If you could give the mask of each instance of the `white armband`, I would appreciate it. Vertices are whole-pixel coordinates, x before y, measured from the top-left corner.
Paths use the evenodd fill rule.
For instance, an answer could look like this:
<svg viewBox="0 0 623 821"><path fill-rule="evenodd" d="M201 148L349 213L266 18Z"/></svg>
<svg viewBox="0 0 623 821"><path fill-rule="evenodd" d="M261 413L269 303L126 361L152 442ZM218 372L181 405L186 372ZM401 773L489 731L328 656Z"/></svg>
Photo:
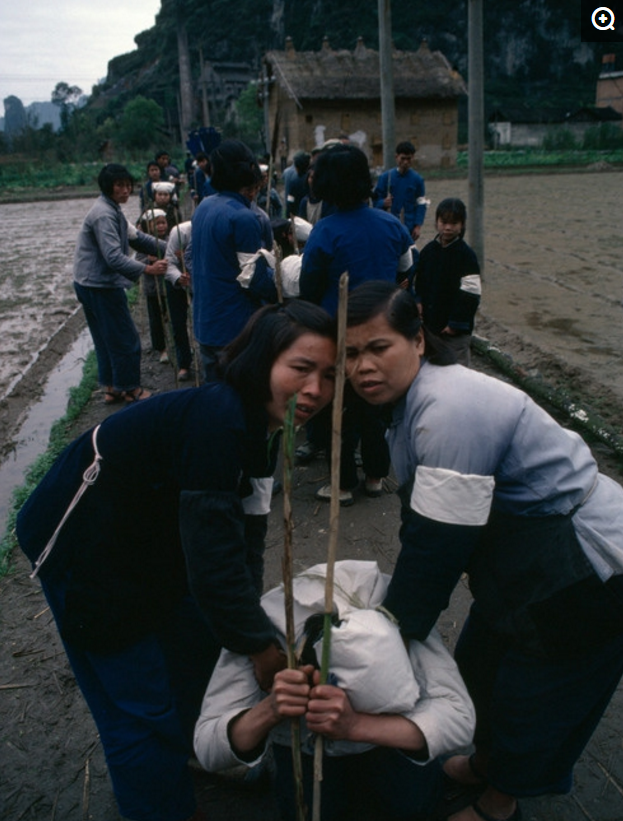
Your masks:
<svg viewBox="0 0 623 821"><path fill-rule="evenodd" d="M425 517L441 523L474 526L482 526L487 523L491 507L495 482L493 477L471 474L462 474L449 469L417 466L410 504L414 511Z"/></svg>
<svg viewBox="0 0 623 821"><path fill-rule="evenodd" d="M237 256L239 265L241 269L237 279L242 288L247 289L249 288L256 269L256 263L260 257L264 257L269 267L274 269L275 263L275 258L273 254L265 249L261 248L256 253L250 253L238 252Z"/></svg>
<svg viewBox="0 0 623 821"><path fill-rule="evenodd" d="M250 478L250 482L252 489L252 494L242 499L242 504L245 515L267 515L270 511L272 492L274 481L273 477L264 477L262 478Z"/></svg>
<svg viewBox="0 0 623 821"><path fill-rule="evenodd" d="M460 290L473 295L480 296L482 292L481 283L481 278L479 274L471 274L461 278L460 285Z"/></svg>

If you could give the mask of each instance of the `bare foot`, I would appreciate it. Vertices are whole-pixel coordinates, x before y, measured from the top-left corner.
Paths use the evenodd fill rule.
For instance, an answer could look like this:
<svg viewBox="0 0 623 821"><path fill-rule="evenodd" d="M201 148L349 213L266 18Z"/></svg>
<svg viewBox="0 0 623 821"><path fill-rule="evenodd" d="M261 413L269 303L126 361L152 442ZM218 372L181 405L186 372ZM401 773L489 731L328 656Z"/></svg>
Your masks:
<svg viewBox="0 0 623 821"><path fill-rule="evenodd" d="M459 755L453 756L446 760L443 765L444 772L451 778L461 784L468 785L473 785L482 783L486 781L485 775L480 769L475 754L469 755Z"/></svg>

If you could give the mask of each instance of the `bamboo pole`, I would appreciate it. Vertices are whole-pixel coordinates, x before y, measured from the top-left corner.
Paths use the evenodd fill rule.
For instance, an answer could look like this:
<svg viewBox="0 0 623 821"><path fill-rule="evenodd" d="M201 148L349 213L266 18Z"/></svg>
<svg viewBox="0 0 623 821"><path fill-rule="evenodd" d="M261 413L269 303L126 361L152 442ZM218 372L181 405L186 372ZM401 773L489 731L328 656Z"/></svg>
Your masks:
<svg viewBox="0 0 623 821"><path fill-rule="evenodd" d="M340 506L340 475L343 398L345 382L345 343L348 285L348 271L340 276L339 287L336 376L332 420L331 489L329 535L325 589L325 604L320 683L327 683L329 668L334 586L334 568L337 555ZM312 821L320 821L323 744L322 735L316 738L314 757L313 812Z"/></svg>
<svg viewBox="0 0 623 821"><path fill-rule="evenodd" d="M286 624L286 650L288 669L297 668L296 647L296 638L294 618L293 569L293 526L291 501L292 475L294 467L295 437L295 427L294 422L297 398L296 393L290 400L284 423L283 442L283 501L284 537L284 552L282 562L282 570ZM307 816L304 799L300 729L300 720L294 717L291 721L291 740L295 793L296 821L306 821Z"/></svg>
<svg viewBox="0 0 623 821"><path fill-rule="evenodd" d="M275 241L274 245L275 267L275 284L276 286L278 303L283 305L283 288L281 268L281 264L282 256L281 249Z"/></svg>
<svg viewBox="0 0 623 821"><path fill-rule="evenodd" d="M194 360L195 386L199 386L200 382L199 376L200 362L200 356L196 339L194 333L192 314L192 301L190 291L190 286L185 286L187 306L187 330L192 347ZM188 277L184 254L185 250L180 229L180 225L177 211L175 211L176 227L180 256L180 262L182 273Z"/></svg>
<svg viewBox="0 0 623 821"><path fill-rule="evenodd" d="M174 368L175 378L175 387L179 388L177 361L174 338L171 320L171 315L164 283L164 275L154 275L156 293L159 307L165 332L165 345L171 362ZM155 225L154 206L151 207L151 220L153 236L156 242L156 253L158 261L162 259L158 237Z"/></svg>

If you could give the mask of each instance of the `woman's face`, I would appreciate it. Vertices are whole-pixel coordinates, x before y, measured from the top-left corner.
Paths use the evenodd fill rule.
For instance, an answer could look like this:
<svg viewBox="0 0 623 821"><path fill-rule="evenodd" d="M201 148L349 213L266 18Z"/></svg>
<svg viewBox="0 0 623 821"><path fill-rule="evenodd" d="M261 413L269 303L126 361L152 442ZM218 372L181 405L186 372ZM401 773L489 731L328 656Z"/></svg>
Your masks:
<svg viewBox="0 0 623 821"><path fill-rule="evenodd" d="M272 367L270 378L271 399L266 405L269 418L269 429L276 429L283 425L291 396L297 394L294 425L300 426L330 402L334 392L336 348L335 343L330 339L308 332L298 337L293 344L279 355Z"/></svg>
<svg viewBox="0 0 623 821"><path fill-rule="evenodd" d="M113 183L113 189L110 197L116 204L123 204L127 202L132 192L132 182L129 180L118 180Z"/></svg>
<svg viewBox="0 0 623 821"><path fill-rule="evenodd" d="M348 328L346 336L346 372L355 391L370 404L377 405L394 402L406 393L419 370L424 350L423 333L419 332L415 339L410 340L391 328L384 315L380 314L363 324Z"/></svg>

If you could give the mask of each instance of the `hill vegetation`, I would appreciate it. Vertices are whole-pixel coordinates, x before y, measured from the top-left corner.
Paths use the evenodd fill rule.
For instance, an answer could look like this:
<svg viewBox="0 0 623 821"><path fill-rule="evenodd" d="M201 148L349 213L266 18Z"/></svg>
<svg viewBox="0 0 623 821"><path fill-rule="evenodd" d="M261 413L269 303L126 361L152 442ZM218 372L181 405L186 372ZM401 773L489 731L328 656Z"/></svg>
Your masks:
<svg viewBox="0 0 623 821"><path fill-rule="evenodd" d="M318 50L327 34L332 48L353 48L359 35L369 47L378 48L377 0L345 0L339 3L322 0L189 0L163 0L153 28L135 35L136 50L110 60L106 82L94 87L85 106L71 111L57 140L53 138L50 129L38 136L28 129L12 150L54 154L60 159L104 159L111 145L141 156L154 146L180 146L178 35L181 27L187 37L194 97L193 116L196 125L202 124L202 101L199 81L201 61L214 65L234 64L247 69L250 79L259 75L262 55L267 49L282 49L288 35L297 50ZM572 110L594 104L596 82L604 53L616 53L619 67L623 61L623 44L582 43L580 39L581 0L500 0L484 4L485 96L487 110L519 106ZM405 2L392 4L394 45L401 50L415 50L425 38L433 50L441 50L462 75L467 79L467 0L457 0L450 15L445 4ZM232 97L210 101L210 122L229 134L239 133L259 146L262 117L255 105L255 89L250 87L238 108L232 105Z"/></svg>

